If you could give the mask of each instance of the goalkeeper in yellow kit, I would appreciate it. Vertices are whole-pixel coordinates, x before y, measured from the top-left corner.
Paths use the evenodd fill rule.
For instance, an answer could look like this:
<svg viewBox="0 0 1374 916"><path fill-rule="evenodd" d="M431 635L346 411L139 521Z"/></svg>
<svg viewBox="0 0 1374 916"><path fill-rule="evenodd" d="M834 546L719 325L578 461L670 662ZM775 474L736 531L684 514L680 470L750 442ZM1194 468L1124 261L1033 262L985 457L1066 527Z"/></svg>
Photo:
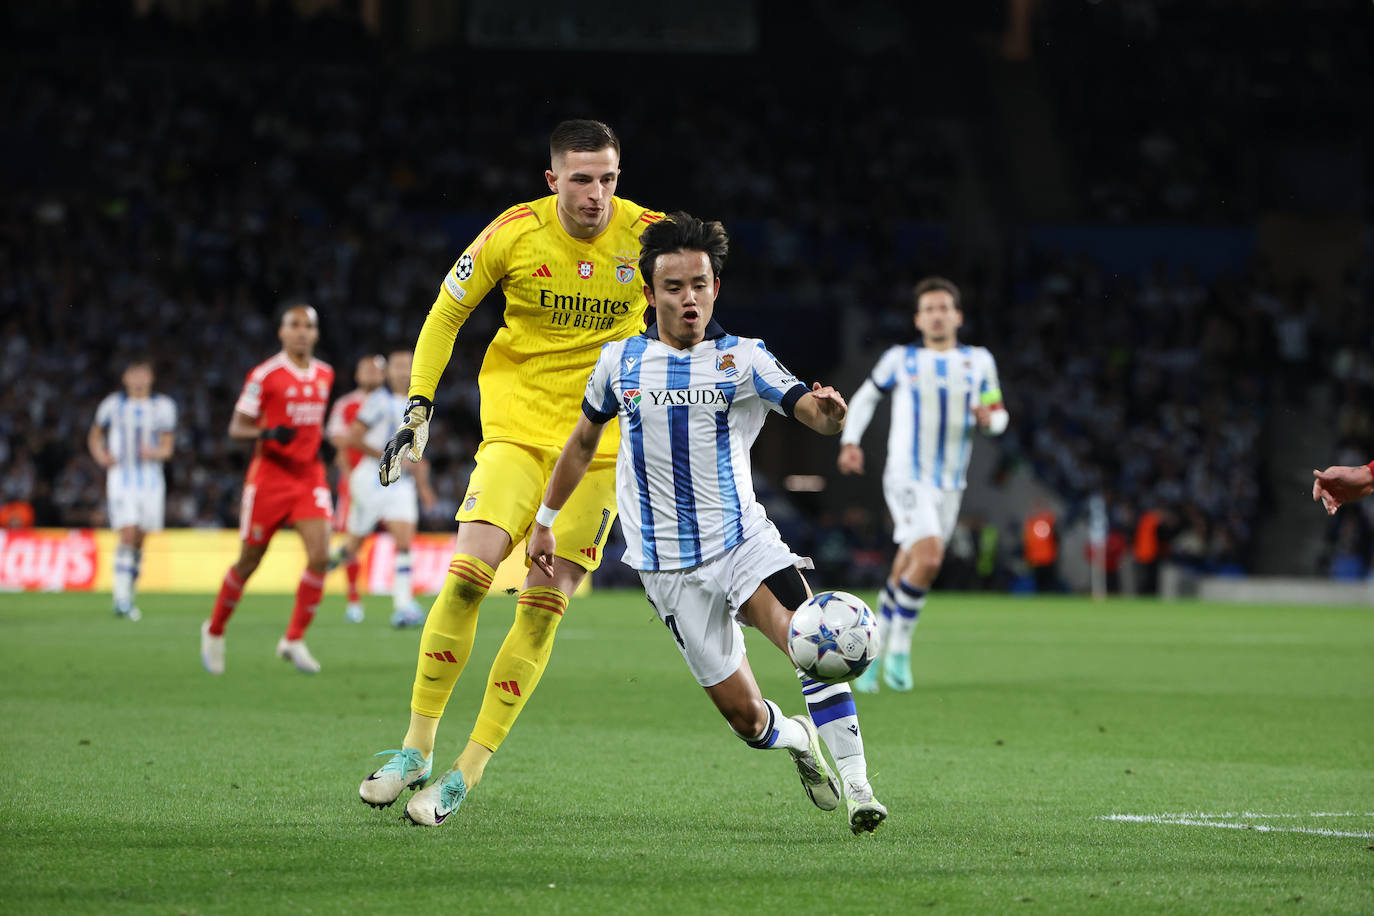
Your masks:
<svg viewBox="0 0 1374 916"><path fill-rule="evenodd" d="M421 639L408 728L400 750L380 752L389 760L360 784L360 797L371 806L386 806L430 777L437 725L474 642L479 605L489 590L495 569L533 524L551 471L578 416L587 379L604 343L643 332L646 304L636 270L642 230L663 216L614 195L619 173L619 141L608 126L595 120L561 122L550 135L551 165L545 176L552 195L505 210L467 247L446 278L422 328L415 350L405 419L382 453L380 473L384 484L398 479L402 458L418 461L425 446L437 383L448 362L457 333L474 307L499 283L507 299L503 324L488 348L479 375L483 437L468 488L459 510L456 549L446 581L428 616ZM554 530L559 547L552 578L532 568L517 598L515 620L494 661L476 724L454 767L412 797L404 812L412 823L436 827L452 813L476 784L538 683L549 658L556 628L581 578L599 565L605 538L616 511L614 478L619 429L604 436L585 481L558 516Z"/></svg>

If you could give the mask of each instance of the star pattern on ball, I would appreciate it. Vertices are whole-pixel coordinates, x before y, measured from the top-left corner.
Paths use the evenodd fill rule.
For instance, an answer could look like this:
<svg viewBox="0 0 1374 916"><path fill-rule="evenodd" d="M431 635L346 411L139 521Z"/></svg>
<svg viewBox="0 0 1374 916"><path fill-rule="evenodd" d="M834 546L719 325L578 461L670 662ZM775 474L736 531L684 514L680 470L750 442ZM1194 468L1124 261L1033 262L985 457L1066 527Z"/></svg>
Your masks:
<svg viewBox="0 0 1374 916"><path fill-rule="evenodd" d="M825 624L824 621L819 621L816 632L806 638L817 646L817 658L823 657L827 651L839 651L835 631Z"/></svg>

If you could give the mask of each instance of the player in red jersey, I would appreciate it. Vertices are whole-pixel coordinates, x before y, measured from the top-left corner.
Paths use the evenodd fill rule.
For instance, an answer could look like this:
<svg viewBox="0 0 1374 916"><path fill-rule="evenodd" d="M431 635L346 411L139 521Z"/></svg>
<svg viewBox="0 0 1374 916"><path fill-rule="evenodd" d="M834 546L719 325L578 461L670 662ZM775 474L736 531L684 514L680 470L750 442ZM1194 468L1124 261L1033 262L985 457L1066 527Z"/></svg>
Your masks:
<svg viewBox="0 0 1374 916"><path fill-rule="evenodd" d="M251 370L234 408L228 434L235 439L257 441L245 479L240 516L241 554L224 576L211 618L202 625L201 654L205 669L214 675L224 673L224 627L240 599L245 583L257 568L274 533L284 525L293 524L303 540L308 564L300 579L290 624L276 648L277 654L305 673L316 673L320 666L302 641L321 598L327 561L332 500L319 450L323 439L324 418L334 378L333 368L312 356L319 335L317 314L311 305L297 304L285 309L278 330L283 350Z"/></svg>
<svg viewBox="0 0 1374 916"><path fill-rule="evenodd" d="M350 427L366 397L382 384L385 378L386 359L378 354L369 354L360 359L355 370L356 389L338 398L330 412L325 434L336 449L335 465L338 469L337 496L334 512L333 532L345 534L350 502L349 489L349 475L364 456L363 450L351 446ZM327 569L332 570L342 562L347 577L348 593L345 620L355 623L364 620L364 610L357 584L361 566L357 556L348 554L345 549L346 537L330 554Z"/></svg>
<svg viewBox="0 0 1374 916"><path fill-rule="evenodd" d="M1313 501L1320 501L1329 515L1335 514L1339 507L1345 503L1361 499L1374 492L1374 460L1363 466L1331 466L1322 471L1314 470Z"/></svg>

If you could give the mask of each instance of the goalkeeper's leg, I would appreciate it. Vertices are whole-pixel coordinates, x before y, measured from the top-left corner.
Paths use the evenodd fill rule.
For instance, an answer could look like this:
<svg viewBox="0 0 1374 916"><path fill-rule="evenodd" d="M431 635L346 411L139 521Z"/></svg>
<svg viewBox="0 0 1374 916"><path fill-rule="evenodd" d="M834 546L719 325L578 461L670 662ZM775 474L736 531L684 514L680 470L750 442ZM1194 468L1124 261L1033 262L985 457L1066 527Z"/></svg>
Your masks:
<svg viewBox="0 0 1374 916"><path fill-rule="evenodd" d="M469 658L475 637L479 605L490 588L496 565L509 547L509 537L502 530L484 523L472 522L461 525L458 542L444 586L434 602L422 632L413 689L410 722L401 748L381 753L393 755L361 783L359 792L363 801L377 808L392 804L406 787L417 788L429 776L438 724L453 689Z"/></svg>
<svg viewBox="0 0 1374 916"><path fill-rule="evenodd" d="M560 558L555 560L555 585L534 585L535 581L550 582L542 573L533 572L527 579L517 600L515 619L492 665L487 687L477 721L467 746L455 763L471 789L479 782L487 762L507 736L541 679L551 655L555 633L568 605L568 594L575 590L585 573L582 568Z"/></svg>
<svg viewBox="0 0 1374 916"><path fill-rule="evenodd" d="M406 807L405 816L412 824L437 826L458 808L469 791L481 781L486 764L503 741L542 677L550 656L555 632L568 604L567 594L575 589L586 571L580 567L560 558L555 561L555 574L552 580L537 572L530 572L517 601L515 620L493 664L482 707L468 744L449 770L412 798ZM552 581L554 585L531 584Z"/></svg>
<svg viewBox="0 0 1374 916"><path fill-rule="evenodd" d="M468 660L474 641L480 603L488 594L499 558L494 564L474 553L462 551L462 543L454 555L443 587L433 603L421 636L411 703L411 723L404 740L404 746L420 749L426 757L432 753L438 724L451 693Z"/></svg>

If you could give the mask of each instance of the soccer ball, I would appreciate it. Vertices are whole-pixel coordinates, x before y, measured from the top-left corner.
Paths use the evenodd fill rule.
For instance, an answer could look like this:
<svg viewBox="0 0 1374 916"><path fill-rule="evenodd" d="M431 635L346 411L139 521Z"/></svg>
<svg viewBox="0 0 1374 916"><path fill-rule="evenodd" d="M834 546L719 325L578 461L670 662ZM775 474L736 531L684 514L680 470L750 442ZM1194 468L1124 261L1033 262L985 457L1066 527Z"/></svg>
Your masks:
<svg viewBox="0 0 1374 916"><path fill-rule="evenodd" d="M870 608L856 596L842 591L817 593L801 605L793 615L789 630L788 643L789 655L796 666L809 676L822 682L837 683L849 681L861 675L874 660L878 652L877 621Z"/></svg>

